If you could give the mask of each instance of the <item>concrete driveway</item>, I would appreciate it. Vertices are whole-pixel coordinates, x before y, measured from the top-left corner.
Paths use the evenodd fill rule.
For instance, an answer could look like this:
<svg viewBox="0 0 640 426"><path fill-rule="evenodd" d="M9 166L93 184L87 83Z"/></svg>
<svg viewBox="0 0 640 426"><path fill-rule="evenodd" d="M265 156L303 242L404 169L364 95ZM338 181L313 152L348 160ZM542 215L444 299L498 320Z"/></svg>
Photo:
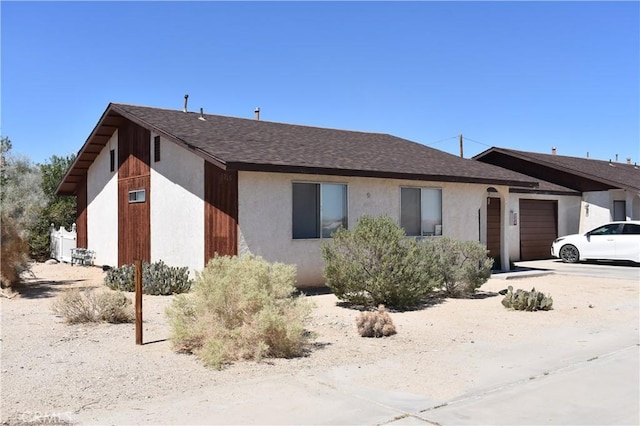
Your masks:
<svg viewBox="0 0 640 426"><path fill-rule="evenodd" d="M528 270L532 272L550 272L567 275L590 276L595 277L610 278L640 281L640 265L629 262L600 262L592 261L573 264L565 263L558 259L550 259L546 260L523 261L515 263L518 269L523 271ZM512 274L513 276L524 275L521 273Z"/></svg>

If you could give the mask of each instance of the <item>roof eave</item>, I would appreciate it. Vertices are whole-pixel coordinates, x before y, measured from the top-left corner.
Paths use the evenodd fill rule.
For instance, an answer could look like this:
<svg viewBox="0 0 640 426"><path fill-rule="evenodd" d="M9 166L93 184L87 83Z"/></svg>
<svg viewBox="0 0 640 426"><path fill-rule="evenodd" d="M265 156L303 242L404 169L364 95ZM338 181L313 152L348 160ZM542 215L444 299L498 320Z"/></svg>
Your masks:
<svg viewBox="0 0 640 426"><path fill-rule="evenodd" d="M635 192L640 192L640 188L633 187L626 184L608 179L568 167L558 165L554 163L531 157L521 153L496 147L493 147L471 158L477 160L493 152L497 152L498 153L534 163L560 171L568 172L580 177L594 181L617 188Z"/></svg>
<svg viewBox="0 0 640 426"><path fill-rule="evenodd" d="M353 177L364 177L409 180L467 183L474 183L494 185L516 186L530 188L538 188L538 181L523 181L470 177L451 175L437 175L417 173L408 173L388 171L346 169L315 167L295 165L266 164L262 163L235 162L227 162L227 168L231 170L261 172L306 174Z"/></svg>

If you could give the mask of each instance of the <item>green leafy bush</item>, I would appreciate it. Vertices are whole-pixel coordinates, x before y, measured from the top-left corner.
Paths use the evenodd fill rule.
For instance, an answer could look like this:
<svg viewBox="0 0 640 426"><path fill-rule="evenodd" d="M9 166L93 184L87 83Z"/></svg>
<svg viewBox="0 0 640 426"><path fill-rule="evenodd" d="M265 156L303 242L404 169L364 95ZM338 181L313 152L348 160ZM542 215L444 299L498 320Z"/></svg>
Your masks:
<svg viewBox="0 0 640 426"><path fill-rule="evenodd" d="M383 305L379 305L378 310L371 312L363 312L356 318L356 322L359 334L363 337L384 337L396 334L396 329L390 316Z"/></svg>
<svg viewBox="0 0 640 426"><path fill-rule="evenodd" d="M144 261L142 264L143 270L142 275L143 293L151 295L166 295L177 294L189 291L193 282L189 279L187 267L169 267L161 260L150 264ZM131 292L135 291L135 265L124 265L121 267L108 270L104 279L105 285L114 290L127 291Z"/></svg>
<svg viewBox="0 0 640 426"><path fill-rule="evenodd" d="M421 242L430 254L429 258L433 260L432 273L436 275L438 280L441 284L446 295L452 297L475 293L476 289L486 282L490 276L493 263L493 259L488 257L486 247L478 242L453 240L447 236L433 239L426 239Z"/></svg>
<svg viewBox="0 0 640 426"><path fill-rule="evenodd" d="M325 242L321 248L324 261L324 273L326 284L338 298L349 303L369 307L375 307L381 304L397 309L406 309L419 304L423 299L438 283L437 277L432 273L433 253L427 250L415 239L406 237L404 231L388 216L373 218L369 216L362 216L353 230L340 229L333 234L332 240Z"/></svg>
<svg viewBox="0 0 640 426"><path fill-rule="evenodd" d="M90 290L81 291L77 289L73 289L63 293L53 304L52 309L54 313L63 317L66 322L74 324L78 323L97 322L122 323L133 322L134 318L132 303L122 292L110 292L112 291L101 292Z"/></svg>
<svg viewBox="0 0 640 426"><path fill-rule="evenodd" d="M217 256L210 260L203 272L197 275L192 293L177 296L166 312L171 328L171 339L174 347L178 352L194 353L206 365L219 369L225 364L239 359L252 359L259 360L265 357L293 357L302 355L309 336L304 329L304 323L310 313L311 305L303 295L295 296L295 266L278 263L269 263L259 257L246 255L241 257Z"/></svg>
<svg viewBox="0 0 640 426"><path fill-rule="evenodd" d="M541 292L536 291L534 287L530 292L519 289L513 292L513 286L508 286L507 292L501 303L504 307L516 310L530 311L547 310L551 310L553 305L553 301L550 295L546 296Z"/></svg>

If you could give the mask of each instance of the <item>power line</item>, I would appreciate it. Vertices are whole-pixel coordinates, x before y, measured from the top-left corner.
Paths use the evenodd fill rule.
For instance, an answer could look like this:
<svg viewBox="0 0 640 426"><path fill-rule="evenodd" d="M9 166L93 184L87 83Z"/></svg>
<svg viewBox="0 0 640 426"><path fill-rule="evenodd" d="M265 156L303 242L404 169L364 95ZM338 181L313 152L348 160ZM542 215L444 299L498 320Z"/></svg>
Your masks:
<svg viewBox="0 0 640 426"><path fill-rule="evenodd" d="M448 138L442 139L428 144L424 144L427 146L431 146L448 140L455 139L459 136L453 136Z"/></svg>
<svg viewBox="0 0 640 426"><path fill-rule="evenodd" d="M464 138L464 140L468 140L479 144L484 146L491 147L494 145L489 145L479 141L472 139L465 135Z"/></svg>

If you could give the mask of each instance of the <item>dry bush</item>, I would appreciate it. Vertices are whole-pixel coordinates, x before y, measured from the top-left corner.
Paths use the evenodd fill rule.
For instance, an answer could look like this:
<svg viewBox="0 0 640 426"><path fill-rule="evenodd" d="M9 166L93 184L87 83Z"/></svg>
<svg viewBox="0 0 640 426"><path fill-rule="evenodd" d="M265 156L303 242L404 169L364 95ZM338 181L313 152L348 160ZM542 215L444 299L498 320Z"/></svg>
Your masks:
<svg viewBox="0 0 640 426"><path fill-rule="evenodd" d="M311 305L304 296L294 296L295 266L278 263L271 264L259 257L247 255L242 257L217 256L210 261L202 273L198 274L191 294L177 296L166 312L171 326L171 339L174 347L178 352L194 353L207 365L219 369L225 364L234 360L247 359L259 360L264 357L293 357L302 355L309 336L304 329L304 322L310 313Z"/></svg>
<svg viewBox="0 0 640 426"><path fill-rule="evenodd" d="M433 273L434 255L413 238L407 238L403 229L389 216L374 217L363 215L352 230L340 228L333 234L331 239L325 240L321 246L327 287L341 300L354 305L360 305L370 308L383 304L394 309L410 309L419 305L432 290L440 284L437 275Z"/></svg>
<svg viewBox="0 0 640 426"><path fill-rule="evenodd" d="M356 318L356 322L359 334L363 337L384 337L396 334L396 329L390 316L383 305L379 305L377 311L369 312L363 312Z"/></svg>
<svg viewBox="0 0 640 426"><path fill-rule="evenodd" d="M430 257L433 261L432 271L438 278L446 295L450 297L460 297L472 294L490 278L493 259L488 257L486 247L476 241L460 241L447 237L440 237L436 239L426 239L421 242L426 252L431 253Z"/></svg>
<svg viewBox="0 0 640 426"><path fill-rule="evenodd" d="M29 248L27 243L20 234L16 221L10 218L3 212L2 216L0 220L1 236L0 280L2 288L11 287L19 282L21 273L29 270L28 255Z"/></svg>
<svg viewBox="0 0 640 426"><path fill-rule="evenodd" d="M95 290L89 290L81 291L74 288L63 293L54 303L52 308L55 314L63 317L65 322L73 324L80 323L95 322L122 323L133 322L134 318L134 314L131 300L126 297L122 292L99 292Z"/></svg>

